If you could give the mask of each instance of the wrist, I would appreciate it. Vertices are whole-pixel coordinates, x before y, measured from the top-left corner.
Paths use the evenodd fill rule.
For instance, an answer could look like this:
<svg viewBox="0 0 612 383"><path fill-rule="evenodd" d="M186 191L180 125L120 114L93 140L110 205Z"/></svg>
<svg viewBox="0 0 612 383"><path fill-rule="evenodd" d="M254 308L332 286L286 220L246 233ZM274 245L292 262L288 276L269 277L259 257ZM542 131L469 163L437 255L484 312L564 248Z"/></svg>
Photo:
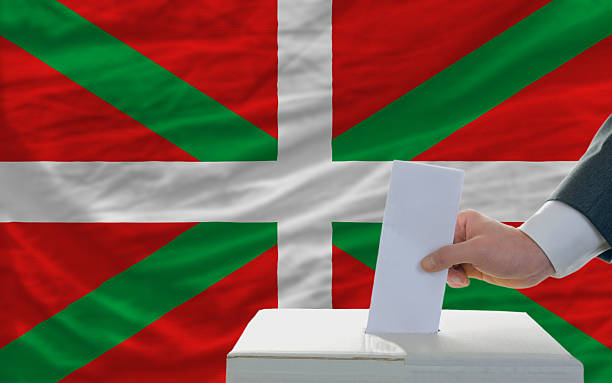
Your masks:
<svg viewBox="0 0 612 383"><path fill-rule="evenodd" d="M555 268L544 251L535 240L531 238L528 234L519 229L516 230L520 233L522 241L525 245L525 253L530 261L532 266L531 269L532 271L530 277L534 280L535 284L555 274Z"/></svg>

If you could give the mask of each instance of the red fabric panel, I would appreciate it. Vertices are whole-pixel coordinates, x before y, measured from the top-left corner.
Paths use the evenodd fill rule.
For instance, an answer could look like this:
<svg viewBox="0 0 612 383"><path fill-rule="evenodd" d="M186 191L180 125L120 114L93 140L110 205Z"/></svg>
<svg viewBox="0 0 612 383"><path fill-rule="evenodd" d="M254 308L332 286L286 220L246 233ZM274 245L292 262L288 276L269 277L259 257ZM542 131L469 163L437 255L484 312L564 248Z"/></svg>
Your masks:
<svg viewBox="0 0 612 383"><path fill-rule="evenodd" d="M105 1L91 0L60 0L63 4L183 79L195 87L256 125L272 136L277 138L277 2L273 0L244 1L240 0L197 0L187 1L165 0L109 0Z"/></svg>
<svg viewBox="0 0 612 383"><path fill-rule="evenodd" d="M76 371L62 381L71 382L225 382L226 355L232 348L246 325L260 308L277 308L277 248L276 246L228 276L221 281L167 314L132 337L109 351L89 364Z"/></svg>
<svg viewBox="0 0 612 383"><path fill-rule="evenodd" d="M444 0L423 0L399 2L395 0L333 0L333 79L334 83L333 102L333 137L337 136L409 91L546 4L551 0L521 0L501 2L482 0L468 0L452 2Z"/></svg>
<svg viewBox="0 0 612 383"><path fill-rule="evenodd" d="M333 245L332 250L332 262L333 266L332 279L332 307L336 309L359 308L369 308L374 276L374 271L353 257L337 247Z"/></svg>
<svg viewBox="0 0 612 383"><path fill-rule="evenodd" d="M594 134L612 112L612 36L605 39L539 80L533 83L509 99L415 158L423 161L444 160L467 161L549 161L578 160L586 150Z"/></svg>
<svg viewBox="0 0 612 383"><path fill-rule="evenodd" d="M561 279L549 278L533 288L521 290L525 295L608 347L612 349L612 266L596 258L576 272Z"/></svg>
<svg viewBox="0 0 612 383"><path fill-rule="evenodd" d="M60 311L75 300L85 295L109 278L121 272L160 248L194 224L187 223L4 223L0 223L0 259L2 303L0 307L0 348L23 334L40 322Z"/></svg>
<svg viewBox="0 0 612 383"><path fill-rule="evenodd" d="M4 38L0 38L0 161L96 161L196 161L193 157L72 81Z"/></svg>

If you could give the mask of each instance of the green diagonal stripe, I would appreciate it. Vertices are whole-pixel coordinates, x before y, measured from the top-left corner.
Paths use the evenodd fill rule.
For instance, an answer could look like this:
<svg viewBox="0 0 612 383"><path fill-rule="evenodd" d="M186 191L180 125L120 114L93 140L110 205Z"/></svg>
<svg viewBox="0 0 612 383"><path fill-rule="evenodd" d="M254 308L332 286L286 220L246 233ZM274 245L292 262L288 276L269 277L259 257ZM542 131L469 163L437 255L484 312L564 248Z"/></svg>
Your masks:
<svg viewBox="0 0 612 383"><path fill-rule="evenodd" d="M54 382L83 366L136 333L171 310L203 291L230 273L244 265L276 244L276 223L200 223L183 233L159 250L120 274L108 280L95 290L72 304L54 316L38 325L0 350L0 382Z"/></svg>
<svg viewBox="0 0 612 383"><path fill-rule="evenodd" d="M201 161L237 161L276 160L277 140L130 47L107 33L55 0L0 0L0 34L75 82L181 148Z"/></svg>
<svg viewBox="0 0 612 383"><path fill-rule="evenodd" d="M612 350L584 333L575 327L530 299L518 291L492 285L476 280L471 280L470 286L462 289L453 289L447 287L444 300L444 308L451 309L513 311L526 312L535 320L568 351L583 363L585 370L585 383L606 383L612 375ZM344 251L353 256L370 268L375 269L378 246L381 230L381 223L333 223L333 244Z"/></svg>
<svg viewBox="0 0 612 383"><path fill-rule="evenodd" d="M382 227L380 223L361 223L339 222L332 222L333 238L333 244L342 250L350 249L350 255L372 269L375 270L379 243Z"/></svg>
<svg viewBox="0 0 612 383"><path fill-rule="evenodd" d="M530 84L608 36L612 33L612 1L556 0L550 3L419 86L352 128L333 139L333 159L337 161L356 160L387 160L400 159L409 160L442 140L455 131L468 124Z"/></svg>

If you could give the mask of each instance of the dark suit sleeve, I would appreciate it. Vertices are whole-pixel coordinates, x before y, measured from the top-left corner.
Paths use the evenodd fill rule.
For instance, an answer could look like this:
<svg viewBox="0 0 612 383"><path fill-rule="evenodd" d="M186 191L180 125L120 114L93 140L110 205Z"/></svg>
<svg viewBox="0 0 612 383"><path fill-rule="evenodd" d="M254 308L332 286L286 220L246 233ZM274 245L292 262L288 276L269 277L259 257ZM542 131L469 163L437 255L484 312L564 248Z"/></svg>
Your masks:
<svg viewBox="0 0 612 383"><path fill-rule="evenodd" d="M612 114L603 124L593 139L588 149L576 166L557 188L549 199L561 201L582 213L595 227L608 243L612 245ZM608 262L612 262L612 248L598 256Z"/></svg>

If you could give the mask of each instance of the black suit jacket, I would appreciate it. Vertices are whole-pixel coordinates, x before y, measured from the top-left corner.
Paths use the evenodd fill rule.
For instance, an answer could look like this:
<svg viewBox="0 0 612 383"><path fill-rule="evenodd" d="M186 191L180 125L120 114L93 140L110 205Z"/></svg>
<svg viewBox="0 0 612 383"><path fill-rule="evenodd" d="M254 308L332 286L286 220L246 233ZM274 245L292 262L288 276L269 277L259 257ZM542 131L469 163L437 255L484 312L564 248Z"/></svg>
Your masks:
<svg viewBox="0 0 612 383"><path fill-rule="evenodd" d="M549 199L564 202L580 212L587 217L609 244L612 244L612 114L603 124L593 139L588 149L576 166L557 188ZM612 262L612 248L598 256L608 262Z"/></svg>

